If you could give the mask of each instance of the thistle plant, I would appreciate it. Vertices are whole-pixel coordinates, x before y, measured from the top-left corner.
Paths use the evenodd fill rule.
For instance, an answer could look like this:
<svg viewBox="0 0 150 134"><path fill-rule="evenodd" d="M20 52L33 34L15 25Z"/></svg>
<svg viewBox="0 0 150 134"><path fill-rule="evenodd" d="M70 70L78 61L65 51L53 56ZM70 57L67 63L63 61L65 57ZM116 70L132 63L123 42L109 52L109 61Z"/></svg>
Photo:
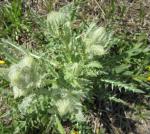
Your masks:
<svg viewBox="0 0 150 134"><path fill-rule="evenodd" d="M36 120L40 126L41 122L38 114L43 111L47 111L50 116L49 120L45 120L45 125L50 123L52 119L56 123L50 124L55 126L60 133L65 132L62 129L60 120L64 121L68 119L70 120L74 119L79 122L85 122L86 117L83 113L83 102L88 94L89 90L92 85L92 81L90 81L89 77L96 77L100 68L102 68L101 64L98 62L97 58L107 53L106 47L110 39L110 35L106 33L105 29L102 27L98 27L93 23L86 27L81 31L77 29L73 29L72 25L74 20L71 20L70 14L63 9L59 12L53 11L47 15L47 19L42 22L47 26L42 27L44 35L47 41L43 48L39 50L33 51L33 53L18 45L6 40L2 40L1 49L6 58L9 59L9 54L4 53L4 50L11 50L12 55L14 50L19 53L18 55L14 54L13 56L15 60L6 70L6 80L10 82L10 85L13 90L13 94L15 99L19 98L23 101L18 105L18 111L20 114L20 120L24 119L34 114L37 118ZM23 131L17 127L15 131L19 132ZM34 129L34 123L25 121L29 124L31 123ZM34 106L36 110L34 110Z"/></svg>

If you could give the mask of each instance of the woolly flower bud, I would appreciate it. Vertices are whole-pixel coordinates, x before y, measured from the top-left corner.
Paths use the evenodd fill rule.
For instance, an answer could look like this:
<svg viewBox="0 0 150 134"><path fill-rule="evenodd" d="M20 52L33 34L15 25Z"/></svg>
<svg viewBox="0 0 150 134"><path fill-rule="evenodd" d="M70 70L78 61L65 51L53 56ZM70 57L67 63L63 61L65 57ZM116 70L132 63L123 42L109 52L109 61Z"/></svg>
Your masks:
<svg viewBox="0 0 150 134"><path fill-rule="evenodd" d="M13 88L14 97L16 98L21 96L25 94L26 91L34 86L34 77L33 77L35 74L33 68L33 58L32 58L28 56L24 58L17 64L12 65L9 69L9 71L8 75L11 85Z"/></svg>

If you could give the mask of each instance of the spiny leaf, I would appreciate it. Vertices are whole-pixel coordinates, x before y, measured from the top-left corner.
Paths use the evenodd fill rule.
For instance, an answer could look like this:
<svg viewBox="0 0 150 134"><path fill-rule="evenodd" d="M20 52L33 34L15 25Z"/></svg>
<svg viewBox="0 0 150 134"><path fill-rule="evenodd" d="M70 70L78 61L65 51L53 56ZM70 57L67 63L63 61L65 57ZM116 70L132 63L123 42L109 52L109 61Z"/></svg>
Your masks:
<svg viewBox="0 0 150 134"><path fill-rule="evenodd" d="M119 103L121 103L128 106L129 104L123 100L119 98L117 98L114 96L108 98L111 99L109 100Z"/></svg>
<svg viewBox="0 0 150 134"><path fill-rule="evenodd" d="M141 90L136 88L132 85L126 84L119 81L111 80L105 79L101 79L101 81L107 84L112 84L110 85L120 88L118 89L122 88L126 89L125 90L134 92L135 93L143 93L145 92Z"/></svg>

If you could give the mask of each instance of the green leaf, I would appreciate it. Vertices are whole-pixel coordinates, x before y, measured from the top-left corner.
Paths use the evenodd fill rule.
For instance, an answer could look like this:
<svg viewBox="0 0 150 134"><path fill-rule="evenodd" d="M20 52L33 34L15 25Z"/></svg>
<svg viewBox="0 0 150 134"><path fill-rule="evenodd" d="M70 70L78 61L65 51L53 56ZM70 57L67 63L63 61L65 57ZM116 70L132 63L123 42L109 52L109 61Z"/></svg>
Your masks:
<svg viewBox="0 0 150 134"><path fill-rule="evenodd" d="M105 83L110 84L113 86L120 88L119 89L123 88L128 91L131 91L135 93L144 93L144 91L143 91L139 89L138 89L132 85L123 83L123 82L112 80L105 79L101 79L101 81Z"/></svg>
<svg viewBox="0 0 150 134"><path fill-rule="evenodd" d="M110 100L115 102L124 104L125 105L129 106L129 104L123 100L119 98L117 98L114 96L108 98L110 99Z"/></svg>
<svg viewBox="0 0 150 134"><path fill-rule="evenodd" d="M66 133L58 117L56 115L55 117L56 121L56 125L57 129L58 130L60 134L66 134Z"/></svg>
<svg viewBox="0 0 150 134"><path fill-rule="evenodd" d="M91 61L93 62L89 62L86 66L86 67L91 68L102 68L102 66L100 62L96 61Z"/></svg>

